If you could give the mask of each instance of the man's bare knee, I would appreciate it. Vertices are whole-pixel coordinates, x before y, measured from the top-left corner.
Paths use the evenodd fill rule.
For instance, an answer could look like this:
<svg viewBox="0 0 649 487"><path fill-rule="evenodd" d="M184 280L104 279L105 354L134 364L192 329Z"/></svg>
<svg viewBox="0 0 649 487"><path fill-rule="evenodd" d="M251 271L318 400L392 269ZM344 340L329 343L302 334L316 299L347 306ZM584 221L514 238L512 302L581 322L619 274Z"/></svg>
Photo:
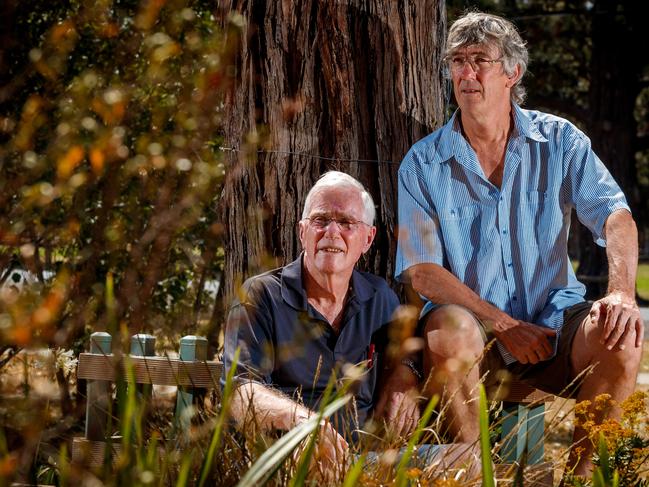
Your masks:
<svg viewBox="0 0 649 487"><path fill-rule="evenodd" d="M481 336L478 323L475 317L469 311L462 307L457 305L444 305L430 312L428 315L424 330L425 335L430 332L439 330L451 334L456 334L460 336L473 335Z"/></svg>
<svg viewBox="0 0 649 487"><path fill-rule="evenodd" d="M635 376L639 368L642 359L643 347L635 347L633 339L625 341L625 348L621 349L617 346L611 350L607 349L606 345L600 342L600 338L601 332L597 327L587 322L582 331L583 334L580 340L574 340L572 354L573 368L579 371L590 366L595 366L595 370L604 368L609 371L614 371L618 374L624 375L627 374Z"/></svg>
<svg viewBox="0 0 649 487"><path fill-rule="evenodd" d="M611 367L617 370L621 374L630 374L634 376L637 374L642 358L642 347L637 348L633 346L621 350L617 348L609 350L602 346L602 353L598 356L601 366L606 367Z"/></svg>
<svg viewBox="0 0 649 487"><path fill-rule="evenodd" d="M452 356L460 353L465 354L469 352L473 355L479 355L484 348L484 342L479 324L474 316L463 307L455 305L446 305L438 308L429 313L424 329L425 348L430 352L444 356Z"/></svg>

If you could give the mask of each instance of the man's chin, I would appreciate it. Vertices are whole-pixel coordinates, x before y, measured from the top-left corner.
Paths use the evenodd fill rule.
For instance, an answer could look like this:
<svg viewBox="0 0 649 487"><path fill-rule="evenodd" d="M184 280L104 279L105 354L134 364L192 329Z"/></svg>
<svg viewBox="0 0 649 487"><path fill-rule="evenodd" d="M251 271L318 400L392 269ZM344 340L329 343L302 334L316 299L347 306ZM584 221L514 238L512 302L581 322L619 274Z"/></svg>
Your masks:
<svg viewBox="0 0 649 487"><path fill-rule="evenodd" d="M343 253L336 254L334 253L324 255L320 255L316 258L315 262L315 266L318 271L322 273L329 274L333 274L338 273L344 271L345 265L345 254Z"/></svg>

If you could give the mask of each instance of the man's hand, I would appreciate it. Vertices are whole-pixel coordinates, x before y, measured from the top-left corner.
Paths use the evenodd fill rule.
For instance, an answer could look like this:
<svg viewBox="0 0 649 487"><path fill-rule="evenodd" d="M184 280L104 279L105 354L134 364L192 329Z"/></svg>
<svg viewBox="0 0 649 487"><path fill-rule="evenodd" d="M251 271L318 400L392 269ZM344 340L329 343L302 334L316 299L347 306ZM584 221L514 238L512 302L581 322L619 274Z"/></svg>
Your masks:
<svg viewBox="0 0 649 487"><path fill-rule="evenodd" d="M503 323L497 323L493 325L493 332L496 337L506 348L517 361L523 364L534 364L547 359L552 355L553 347L549 339L556 336L556 331L545 327L539 326L519 320L513 320Z"/></svg>
<svg viewBox="0 0 649 487"><path fill-rule="evenodd" d="M625 348L624 343L629 335L635 335L635 347L641 347L644 334L644 326L635 297L615 290L599 300L594 302L590 312L590 320L601 331L600 342L610 351L617 345L621 350Z"/></svg>
<svg viewBox="0 0 649 487"><path fill-rule="evenodd" d="M349 448L347 441L339 434L329 421L325 421L320 428L319 439L315 456L317 460L328 466L334 466L343 463L344 456Z"/></svg>
<svg viewBox="0 0 649 487"><path fill-rule="evenodd" d="M415 429L420 417L419 405L417 400L418 392L418 383L417 379L411 370L406 366L402 364L398 364L393 372L390 374L381 391L380 397L374 412L375 416L384 418L386 422L391 428L391 430L395 435L404 437L408 435Z"/></svg>
<svg viewBox="0 0 649 487"><path fill-rule="evenodd" d="M349 446L346 441L327 420L322 420L318 434L318 440L309 468L311 473L318 473L327 484L339 482L344 471L345 459ZM308 443L308 439L298 448L294 451L293 455L296 462L300 459Z"/></svg>

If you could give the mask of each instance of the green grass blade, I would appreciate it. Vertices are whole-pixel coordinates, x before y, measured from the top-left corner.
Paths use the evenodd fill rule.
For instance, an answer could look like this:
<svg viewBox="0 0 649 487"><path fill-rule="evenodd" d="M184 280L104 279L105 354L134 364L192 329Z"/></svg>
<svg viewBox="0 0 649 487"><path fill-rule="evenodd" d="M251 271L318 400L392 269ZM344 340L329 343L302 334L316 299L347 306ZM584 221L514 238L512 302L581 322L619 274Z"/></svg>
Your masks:
<svg viewBox="0 0 649 487"><path fill-rule="evenodd" d="M318 432L319 428L316 428L311 435L307 447L301 456L297 471L289 483L289 487L300 487L304 485L310 466L312 457L315 451L317 440L319 436Z"/></svg>
<svg viewBox="0 0 649 487"><path fill-rule="evenodd" d="M479 384L479 422L480 438L483 486L486 487L495 487L495 482L491 457L491 447L489 437L489 423L488 406L485 389L483 384Z"/></svg>
<svg viewBox="0 0 649 487"><path fill-rule="evenodd" d="M276 470L290 453L310 434L319 426L320 417L329 417L336 411L345 405L352 398L349 394L335 400L324 409L321 415L314 416L286 433L281 438L262 454L241 479L237 485L239 487L256 487L264 483Z"/></svg>
<svg viewBox="0 0 649 487"><path fill-rule="evenodd" d="M606 483L603 476L602 472L600 468L596 468L593 473L592 483L593 487L607 487Z"/></svg>
<svg viewBox="0 0 649 487"><path fill-rule="evenodd" d="M59 476L58 487L66 487L68 484L68 479L70 475L70 464L67 451L67 446L65 442L60 446L59 453Z"/></svg>
<svg viewBox="0 0 649 487"><path fill-rule="evenodd" d="M597 470L601 471L602 476L604 483L609 483L613 477L611 469L609 453L604 435L600 432L598 448L599 460L599 465Z"/></svg>
<svg viewBox="0 0 649 487"><path fill-rule="evenodd" d="M125 382L127 384L126 389L125 403L121 410L120 426L121 440L121 451L119 454L119 460L120 468L117 476L118 484L127 483L132 480L132 471L137 461L133 440L134 430L138 406L137 401L134 368L127 354L123 357L125 365L127 378Z"/></svg>
<svg viewBox="0 0 649 487"><path fill-rule="evenodd" d="M186 452L183 456L182 462L178 478L176 483L176 487L185 487L188 485L190 468L191 466L192 457L191 453Z"/></svg>
<svg viewBox="0 0 649 487"><path fill-rule="evenodd" d="M311 465L311 459L315 451L318 438L321 429L317 427L311 435L307 446L300 457L297 470L288 487L298 487L303 486ZM322 421L324 408L329 404L334 393L334 389L336 382L335 375L332 374L323 394L320 407L317 416L319 425ZM339 394L342 396L347 391L348 387L343 387Z"/></svg>
<svg viewBox="0 0 649 487"><path fill-rule="evenodd" d="M360 477L362 473L365 462L366 456L362 454L358 459L352 466L349 470L344 480L343 487L352 487L356 486L359 481Z"/></svg>
<svg viewBox="0 0 649 487"><path fill-rule="evenodd" d="M203 487L207 479L207 475L211 469L217 449L220 443L223 429L228 418L231 400L230 399L233 389L233 385L234 375L237 369L240 352L240 348L237 348L234 355L231 366L226 377L226 382L221 400L222 408L216 423L216 426L209 445L208 450L202 465L198 486Z"/></svg>
<svg viewBox="0 0 649 487"><path fill-rule="evenodd" d="M114 280L112 272L106 274L105 301L107 320L107 331L114 337L117 331L116 308L116 303L114 289Z"/></svg>
<svg viewBox="0 0 649 487"><path fill-rule="evenodd" d="M126 397L126 402L121 421L122 443L124 453L130 448L132 439L134 425L134 420L136 416L136 412L137 404L134 368L132 363L129 359L128 355L125 355L124 358L126 366L126 371L128 379L127 382L128 383Z"/></svg>
<svg viewBox="0 0 649 487"><path fill-rule="evenodd" d="M395 484L399 487L406 485L407 481L406 473L415 447L419 442L423 434L423 430L427 426L437 404L439 398L436 394L429 401L421 417L415 430L407 444L406 450L401 457L400 461L397 468Z"/></svg>

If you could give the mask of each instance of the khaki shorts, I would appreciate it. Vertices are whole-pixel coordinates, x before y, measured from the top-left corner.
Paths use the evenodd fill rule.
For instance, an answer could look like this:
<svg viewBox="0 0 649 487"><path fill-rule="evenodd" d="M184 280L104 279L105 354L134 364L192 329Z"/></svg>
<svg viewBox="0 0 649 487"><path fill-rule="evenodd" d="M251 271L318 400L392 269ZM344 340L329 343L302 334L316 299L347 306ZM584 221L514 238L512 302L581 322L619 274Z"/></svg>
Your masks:
<svg viewBox="0 0 649 487"><path fill-rule="evenodd" d="M506 365L493 339L487 331L485 325L472 313L468 310L480 325L485 344L491 343L480 364L481 376L485 378L485 387L492 388L502 381L513 378L549 393L563 397L575 397L579 389L580 381L575 380L576 375L571 366L571 352L573 340L581 324L588 315L593 302L583 302L572 306L564 311L564 322L560 332L556 355L551 359L534 364L522 364L518 362ZM422 320L426 319L426 315Z"/></svg>

